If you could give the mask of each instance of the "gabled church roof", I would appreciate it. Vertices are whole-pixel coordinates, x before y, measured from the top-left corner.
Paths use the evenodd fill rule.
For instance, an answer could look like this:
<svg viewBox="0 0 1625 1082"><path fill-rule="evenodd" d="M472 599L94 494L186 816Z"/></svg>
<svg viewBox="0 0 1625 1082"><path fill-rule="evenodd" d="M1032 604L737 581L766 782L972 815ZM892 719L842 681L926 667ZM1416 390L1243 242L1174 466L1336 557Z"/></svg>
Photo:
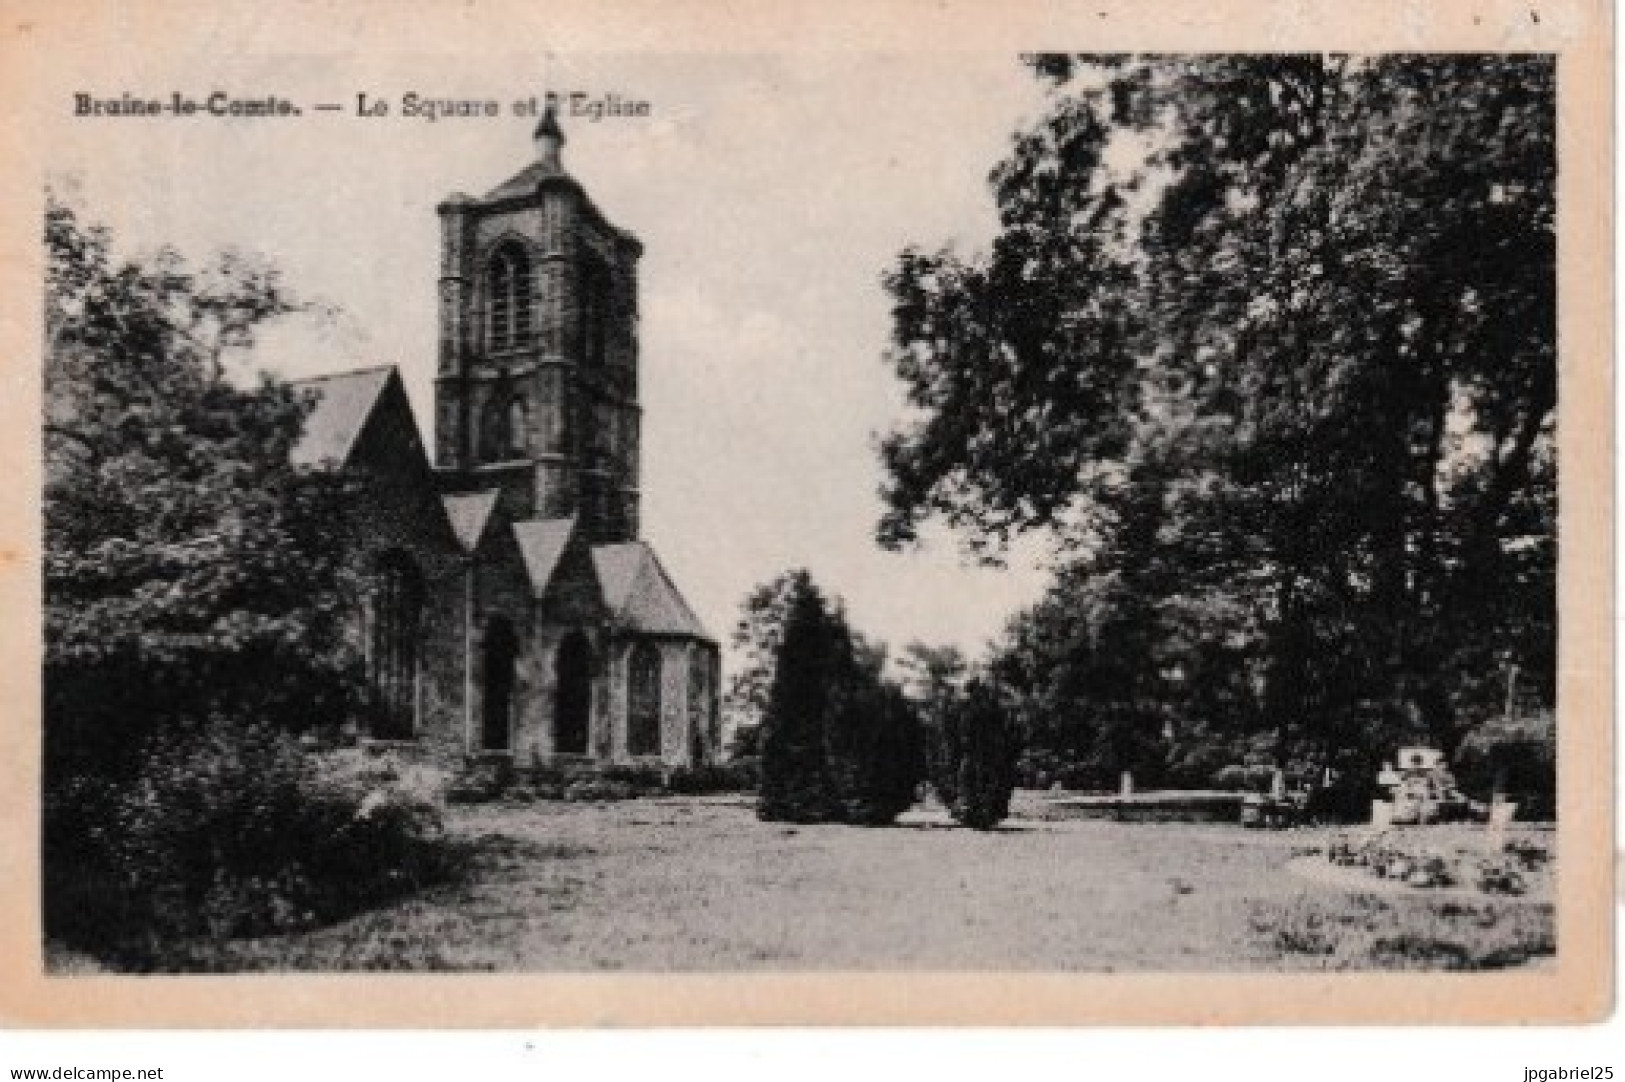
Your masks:
<svg viewBox="0 0 1625 1082"><path fill-rule="evenodd" d="M513 528L530 580L534 597L540 598L544 595L576 525L575 517L531 520L513 523Z"/></svg>
<svg viewBox="0 0 1625 1082"><path fill-rule="evenodd" d="M677 635L711 640L711 637L686 603L648 544L640 541L593 547L592 556L603 597L614 623L623 629L651 634Z"/></svg>
<svg viewBox="0 0 1625 1082"><path fill-rule="evenodd" d="M294 445L290 456L294 464L311 466L326 463L342 466L346 464L358 438L391 379L397 377L394 366L386 365L294 381L294 387L318 392L312 411L307 417L301 439Z"/></svg>
<svg viewBox="0 0 1625 1082"><path fill-rule="evenodd" d="M443 496L443 499L450 522L465 553L472 554L477 548L498 501L500 490L493 490L467 494Z"/></svg>

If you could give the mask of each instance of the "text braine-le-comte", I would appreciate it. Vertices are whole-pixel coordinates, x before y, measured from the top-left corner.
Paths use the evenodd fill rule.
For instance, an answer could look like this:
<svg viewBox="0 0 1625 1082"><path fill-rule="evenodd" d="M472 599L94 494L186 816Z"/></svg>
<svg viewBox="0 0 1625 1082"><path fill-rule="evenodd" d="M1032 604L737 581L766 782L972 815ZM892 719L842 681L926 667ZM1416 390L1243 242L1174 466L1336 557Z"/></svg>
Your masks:
<svg viewBox="0 0 1625 1082"><path fill-rule="evenodd" d="M201 98L173 92L166 97L141 97L126 91L116 97L99 97L87 92L74 93L74 115L80 117L160 117L164 116L265 117L301 116L302 110L287 99L275 95L253 96L237 96L225 91L215 91Z"/></svg>

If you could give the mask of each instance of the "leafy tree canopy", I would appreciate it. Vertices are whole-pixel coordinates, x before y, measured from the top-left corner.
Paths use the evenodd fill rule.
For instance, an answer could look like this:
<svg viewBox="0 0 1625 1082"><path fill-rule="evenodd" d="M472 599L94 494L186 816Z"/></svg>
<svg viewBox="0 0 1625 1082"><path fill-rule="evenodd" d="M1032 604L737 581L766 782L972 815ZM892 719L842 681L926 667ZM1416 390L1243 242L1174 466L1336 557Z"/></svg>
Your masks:
<svg viewBox="0 0 1625 1082"><path fill-rule="evenodd" d="M46 711L48 753L104 765L132 753L146 728L162 721L250 715L296 728L329 721L346 705L353 657L344 633L344 548L332 531L343 489L332 476L294 469L288 456L309 406L294 389L267 378L245 389L226 379L226 360L252 347L256 328L303 310L264 262L232 252L197 272L171 250L131 263L115 259L107 230L83 224L73 209L53 199L47 209L45 493Z"/></svg>
<svg viewBox="0 0 1625 1082"><path fill-rule="evenodd" d="M1555 68L1544 56L1032 57L1031 68L1051 89L1049 109L990 175L1002 227L989 253L973 258L909 248L885 279L894 303L890 363L905 385L912 415L883 440L885 545L911 544L923 519L940 516L989 556L1022 531L1051 531L1070 555L1053 597L1013 629L1016 644L1046 644L1052 660L1028 675L1050 695L1131 720L1136 742L1190 708L1217 719L1240 712L1281 728L1311 724L1330 741L1369 725L1374 712L1408 718L1449 746L1461 715L1484 709L1509 661L1550 693L1555 671ZM1044 653L1020 647L1010 664L1035 664Z"/></svg>

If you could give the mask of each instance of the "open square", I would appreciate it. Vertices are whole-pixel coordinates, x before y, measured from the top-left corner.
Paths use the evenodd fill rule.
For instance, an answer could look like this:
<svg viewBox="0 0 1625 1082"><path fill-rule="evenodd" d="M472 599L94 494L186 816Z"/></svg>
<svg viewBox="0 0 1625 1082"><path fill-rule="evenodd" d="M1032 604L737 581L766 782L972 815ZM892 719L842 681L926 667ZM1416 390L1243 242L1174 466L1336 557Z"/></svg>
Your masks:
<svg viewBox="0 0 1625 1082"><path fill-rule="evenodd" d="M1555 944L1550 898L1431 898L1420 892L1353 891L1293 874L1288 865L1308 853L1321 860L1332 829L1253 833L1228 824L1146 823L1017 817L992 833L960 829L938 808L918 807L890 829L760 823L744 798L727 796L472 806L454 812L454 831L477 844L476 868L468 880L307 933L194 947L180 964L200 969L414 969L554 971L916 970L1221 971L1338 968L1492 968L1548 960ZM1022 794L1027 810L1042 811L1037 795Z"/></svg>

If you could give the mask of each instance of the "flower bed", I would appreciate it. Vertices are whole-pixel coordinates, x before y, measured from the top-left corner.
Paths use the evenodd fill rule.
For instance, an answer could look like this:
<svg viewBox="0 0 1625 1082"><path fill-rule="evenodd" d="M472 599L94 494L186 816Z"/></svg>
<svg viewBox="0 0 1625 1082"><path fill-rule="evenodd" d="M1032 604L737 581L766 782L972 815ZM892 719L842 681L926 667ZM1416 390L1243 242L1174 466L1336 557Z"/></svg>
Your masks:
<svg viewBox="0 0 1625 1082"><path fill-rule="evenodd" d="M1547 845L1529 838L1505 839L1497 848L1487 849L1458 834L1445 841L1431 835L1403 836L1387 830L1368 835L1339 834L1327 846L1327 859L1336 866L1364 869L1374 876L1422 889L1466 888L1499 895L1523 895L1549 874L1551 854Z"/></svg>

